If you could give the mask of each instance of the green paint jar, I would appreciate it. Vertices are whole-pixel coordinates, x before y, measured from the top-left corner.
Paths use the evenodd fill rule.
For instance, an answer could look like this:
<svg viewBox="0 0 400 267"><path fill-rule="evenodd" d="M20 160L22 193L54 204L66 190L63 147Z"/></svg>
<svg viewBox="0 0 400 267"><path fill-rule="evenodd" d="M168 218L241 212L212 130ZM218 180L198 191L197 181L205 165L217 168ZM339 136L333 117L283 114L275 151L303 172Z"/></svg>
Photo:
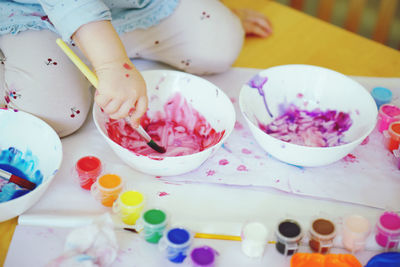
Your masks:
<svg viewBox="0 0 400 267"><path fill-rule="evenodd" d="M160 239L162 236L167 224L167 216L165 212L159 209L150 209L145 212L144 212L142 216L143 230L143 234L146 241L150 243L158 243Z"/></svg>

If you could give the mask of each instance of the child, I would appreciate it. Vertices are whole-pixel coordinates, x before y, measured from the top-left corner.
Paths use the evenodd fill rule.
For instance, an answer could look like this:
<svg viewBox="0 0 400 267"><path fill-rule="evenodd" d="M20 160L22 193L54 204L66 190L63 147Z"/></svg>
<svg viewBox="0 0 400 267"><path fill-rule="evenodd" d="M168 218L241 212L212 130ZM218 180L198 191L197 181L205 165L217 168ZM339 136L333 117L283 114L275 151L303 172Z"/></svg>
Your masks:
<svg viewBox="0 0 400 267"><path fill-rule="evenodd" d="M196 74L206 74L222 72L229 68L241 50L245 31L262 37L270 35L271 30L268 21L257 13L247 10L235 10L235 14L218 1L214 0L191 1L187 0L50 0L25 0L11 1L7 0L0 3L0 48L3 54L0 70L0 98L4 94L4 101L8 107L23 110L38 116L51 125L61 137L71 134L83 124L91 106L90 84L56 44L55 40L60 34L65 41L72 43L73 49L82 59L86 58L98 77L99 83L94 100L112 118L117 119L129 116L133 127L137 126L140 118L147 110L147 99L145 83L141 75L131 62L129 58L141 58L163 62L181 70Z"/></svg>

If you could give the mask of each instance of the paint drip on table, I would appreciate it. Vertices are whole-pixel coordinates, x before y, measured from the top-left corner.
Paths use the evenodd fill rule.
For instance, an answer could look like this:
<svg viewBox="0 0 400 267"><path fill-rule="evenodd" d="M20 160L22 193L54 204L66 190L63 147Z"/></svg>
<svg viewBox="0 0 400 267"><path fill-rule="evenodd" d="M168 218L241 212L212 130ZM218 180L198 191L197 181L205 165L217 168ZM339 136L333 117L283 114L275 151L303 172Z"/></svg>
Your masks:
<svg viewBox="0 0 400 267"><path fill-rule="evenodd" d="M205 118L198 111L194 109L180 93L176 93L164 106L163 111L158 111L150 118L147 113L141 118L141 124L146 131L157 144L166 148L166 153L162 156L172 157L188 155L202 151L218 143L224 135L225 131L217 132ZM106 127L108 135L112 140L127 149L138 154L148 156L160 156L160 154L154 151L125 120L116 120L110 119L106 123Z"/></svg>
<svg viewBox="0 0 400 267"><path fill-rule="evenodd" d="M324 111L318 108L310 111L301 109L294 104L290 104L286 106L282 104L280 109L284 111L269 124L265 125L259 122L258 124L259 128L271 136L283 141L299 145L314 147L326 147L337 146L346 143L344 140L344 133L351 127L352 123L351 116L347 113L329 109ZM267 101L263 87L269 78L256 75L247 83L250 87L258 90L259 95L263 98L263 102L267 112L271 118L274 118L268 106ZM303 97L300 92L297 97Z"/></svg>
<svg viewBox="0 0 400 267"><path fill-rule="evenodd" d="M29 150L24 153L14 147L9 147L8 149L0 150L0 169L10 173L33 183L37 186L41 184L43 180L43 175L37 167L38 163L38 159ZM0 203L13 199L17 198L30 192L30 191L6 180L0 178Z"/></svg>

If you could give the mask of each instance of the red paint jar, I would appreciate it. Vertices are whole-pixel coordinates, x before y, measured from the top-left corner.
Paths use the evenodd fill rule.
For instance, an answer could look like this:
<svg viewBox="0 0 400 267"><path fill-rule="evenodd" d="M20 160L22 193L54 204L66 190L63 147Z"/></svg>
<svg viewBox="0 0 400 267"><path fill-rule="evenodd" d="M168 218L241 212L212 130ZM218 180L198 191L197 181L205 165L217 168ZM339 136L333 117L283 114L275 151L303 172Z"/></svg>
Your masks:
<svg viewBox="0 0 400 267"><path fill-rule="evenodd" d="M385 138L386 146L389 151L393 153L393 151L398 149L399 148L400 140L400 121L396 121L398 122L392 122L389 126L388 130L385 132L384 133Z"/></svg>
<svg viewBox="0 0 400 267"><path fill-rule="evenodd" d="M87 156L78 160L75 166L76 171L78 176L80 185L83 189L87 190L91 190L90 189L92 185L96 181L102 170L102 165L100 159L94 156Z"/></svg>
<svg viewBox="0 0 400 267"><path fill-rule="evenodd" d="M310 238L309 245L312 250L319 253L328 253L330 249L333 245L333 241L336 235L336 228L335 224L331 221L323 218L318 218L312 222L310 233Z"/></svg>

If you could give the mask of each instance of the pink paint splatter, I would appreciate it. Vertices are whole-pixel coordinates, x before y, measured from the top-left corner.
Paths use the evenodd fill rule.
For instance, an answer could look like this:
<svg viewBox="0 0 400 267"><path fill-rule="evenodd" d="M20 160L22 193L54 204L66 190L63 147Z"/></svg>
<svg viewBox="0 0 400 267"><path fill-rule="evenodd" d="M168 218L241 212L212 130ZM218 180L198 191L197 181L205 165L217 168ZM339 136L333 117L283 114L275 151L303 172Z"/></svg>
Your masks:
<svg viewBox="0 0 400 267"><path fill-rule="evenodd" d="M209 170L206 172L207 176L212 176L216 173L215 170Z"/></svg>
<svg viewBox="0 0 400 267"><path fill-rule="evenodd" d="M155 178L159 179L163 176L155 176Z"/></svg>
<svg viewBox="0 0 400 267"><path fill-rule="evenodd" d="M236 121L234 127L236 130L240 130L243 129L243 126L240 122Z"/></svg>
<svg viewBox="0 0 400 267"><path fill-rule="evenodd" d="M357 157L354 155L350 153L342 159L344 160L343 161L350 163L353 163L358 162Z"/></svg>
<svg viewBox="0 0 400 267"><path fill-rule="evenodd" d="M254 158L259 159L263 158L262 157L258 155L255 155Z"/></svg>
<svg viewBox="0 0 400 267"><path fill-rule="evenodd" d="M361 145L365 145L368 144L370 139L368 135L362 142Z"/></svg>
<svg viewBox="0 0 400 267"><path fill-rule="evenodd" d="M297 98L302 98L304 95L302 93L298 93L297 96Z"/></svg>
<svg viewBox="0 0 400 267"><path fill-rule="evenodd" d="M232 103L235 103L236 102L236 98L232 97L230 99Z"/></svg>
<svg viewBox="0 0 400 267"><path fill-rule="evenodd" d="M240 151L244 154L250 154L253 152L249 150L245 148L244 148Z"/></svg>
<svg viewBox="0 0 400 267"><path fill-rule="evenodd" d="M219 165L224 165L222 166L229 164L229 161L226 159L222 159L219 161Z"/></svg>
<svg viewBox="0 0 400 267"><path fill-rule="evenodd" d="M244 165L240 165L237 167L237 171L248 171L247 167Z"/></svg>
<svg viewBox="0 0 400 267"><path fill-rule="evenodd" d="M117 120L109 119L105 126L109 137L115 142L127 149L140 155L155 156L157 160L161 157L168 157L188 155L204 150L218 143L224 135L225 131L217 132L212 127L200 113L196 110L177 92L164 106L164 112L160 111L155 112L150 119L147 113L141 118L141 124L143 127L156 143L166 148L167 152L163 154L159 154L149 147L129 124L124 120Z"/></svg>
<svg viewBox="0 0 400 267"><path fill-rule="evenodd" d="M132 66L127 63L124 63L123 66L125 69L129 70L133 69Z"/></svg>
<svg viewBox="0 0 400 267"><path fill-rule="evenodd" d="M161 197L169 195L169 193L165 192L158 192L158 196Z"/></svg>
<svg viewBox="0 0 400 267"><path fill-rule="evenodd" d="M275 182L275 183L279 183L280 181L280 179L276 179Z"/></svg>

